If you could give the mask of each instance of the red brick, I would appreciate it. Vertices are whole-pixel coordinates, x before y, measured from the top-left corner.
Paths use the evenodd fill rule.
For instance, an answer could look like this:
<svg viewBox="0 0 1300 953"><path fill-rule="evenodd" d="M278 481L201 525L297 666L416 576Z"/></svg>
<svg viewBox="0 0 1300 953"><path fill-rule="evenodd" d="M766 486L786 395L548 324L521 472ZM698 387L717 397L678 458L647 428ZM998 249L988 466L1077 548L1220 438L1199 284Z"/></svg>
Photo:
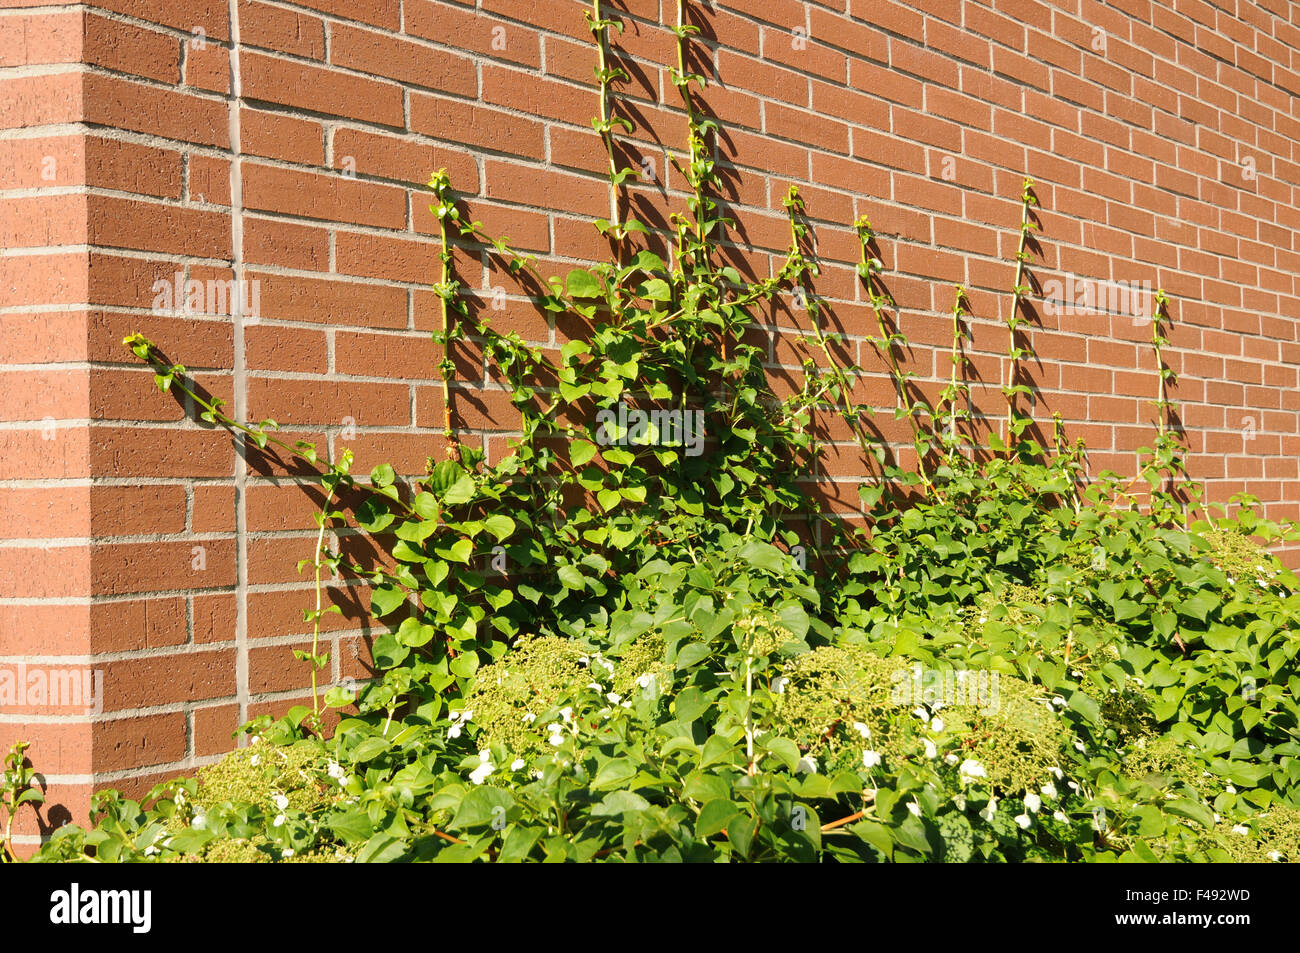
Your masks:
<svg viewBox="0 0 1300 953"><path fill-rule="evenodd" d="M330 56L331 63L351 69L400 81L407 87L424 87L463 96L474 96L478 90L478 78L473 62L469 59L410 40L340 24L332 30Z"/></svg>
<svg viewBox="0 0 1300 953"><path fill-rule="evenodd" d="M408 296L405 289L380 284L288 276L250 271L250 278L260 281L262 313L265 318L362 327L382 327L403 328L408 325Z"/></svg>
<svg viewBox="0 0 1300 953"><path fill-rule="evenodd" d="M335 176L329 176L250 163L243 165L243 201L246 208L319 219L391 228L402 228L406 220L406 201L404 191L397 188Z"/></svg>
<svg viewBox="0 0 1300 953"><path fill-rule="evenodd" d="M324 68L249 51L240 55L244 96L249 99L399 127L403 125L403 96L399 85L349 75Z"/></svg>
<svg viewBox="0 0 1300 953"><path fill-rule="evenodd" d="M323 131L318 122L277 113L247 108L240 111L240 134L241 150L245 153L309 165L322 165L324 160Z"/></svg>

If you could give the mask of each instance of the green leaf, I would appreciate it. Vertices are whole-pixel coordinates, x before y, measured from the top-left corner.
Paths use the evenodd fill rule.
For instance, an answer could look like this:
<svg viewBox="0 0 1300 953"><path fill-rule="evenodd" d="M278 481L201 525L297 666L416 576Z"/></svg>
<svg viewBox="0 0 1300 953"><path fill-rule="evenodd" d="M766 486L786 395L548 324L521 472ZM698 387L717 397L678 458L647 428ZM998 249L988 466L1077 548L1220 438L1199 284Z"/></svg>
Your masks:
<svg viewBox="0 0 1300 953"><path fill-rule="evenodd" d="M479 661L477 653L472 651L460 654L448 664L452 674L460 678L470 678L479 670Z"/></svg>
<svg viewBox="0 0 1300 953"><path fill-rule="evenodd" d="M405 843L388 834L378 833L373 836L357 854L355 858L355 863L390 863L398 860L406 854L407 850Z"/></svg>
<svg viewBox="0 0 1300 953"><path fill-rule="evenodd" d="M740 550L739 557L743 560L756 568L763 569L776 574L784 574L788 564L788 557L775 546L755 540L750 540Z"/></svg>
<svg viewBox="0 0 1300 953"><path fill-rule="evenodd" d="M474 497L476 490L475 482L469 475L463 475L443 493L443 501L448 505L456 505L466 503Z"/></svg>
<svg viewBox="0 0 1300 953"><path fill-rule="evenodd" d="M1168 813L1194 820L1207 829L1214 829L1215 823L1212 810L1205 805L1186 798L1180 798L1165 802L1163 806Z"/></svg>
<svg viewBox="0 0 1300 953"><path fill-rule="evenodd" d="M438 556L451 562L468 563L473 551L473 543L467 539L460 539L449 547L440 547L435 550Z"/></svg>
<svg viewBox="0 0 1300 953"><path fill-rule="evenodd" d="M881 852L887 858L892 857L894 841L888 828L877 822L863 819L848 828L852 833L861 838Z"/></svg>
<svg viewBox="0 0 1300 953"><path fill-rule="evenodd" d="M352 753L353 759L360 763L365 763L370 761L387 751L390 747L390 742L384 737L377 735L373 735L364 739Z"/></svg>
<svg viewBox="0 0 1300 953"><path fill-rule="evenodd" d="M1089 721L1095 724L1099 724L1101 720L1101 713L1100 704L1090 696L1080 691L1074 691L1068 699L1068 707L1077 712Z"/></svg>
<svg viewBox="0 0 1300 953"><path fill-rule="evenodd" d="M565 588L581 592L586 588L586 582L585 578L579 569L572 565L564 565L559 568L557 572L557 577L561 583Z"/></svg>
<svg viewBox="0 0 1300 953"><path fill-rule="evenodd" d="M449 825L452 829L461 830L488 825L495 819L509 816L511 811L517 805L514 797L507 791L501 788L488 786L478 786L469 791L461 801L459 806Z"/></svg>
<svg viewBox="0 0 1300 953"><path fill-rule="evenodd" d="M1203 623L1205 622L1209 613L1222 604L1222 600L1210 590L1200 589L1181 601L1178 607L1180 614L1194 618Z"/></svg>
<svg viewBox="0 0 1300 953"><path fill-rule="evenodd" d="M801 759L800 749L794 741L784 738L777 738L763 741L762 746L780 760L785 767L792 772L796 770Z"/></svg>
<svg viewBox="0 0 1300 953"><path fill-rule="evenodd" d="M514 532L516 525L513 519L503 514L495 514L484 520L484 528L499 542L503 541Z"/></svg>
<svg viewBox="0 0 1300 953"><path fill-rule="evenodd" d="M671 301L672 293L671 288L667 282L658 278L652 278L644 283L639 290L640 296L650 301Z"/></svg>
<svg viewBox="0 0 1300 953"><path fill-rule="evenodd" d="M372 611L378 617L389 615L407 601L407 592L392 585L378 586L372 590Z"/></svg>
<svg viewBox="0 0 1300 953"><path fill-rule="evenodd" d="M698 688L692 686L680 691L673 703L674 712L677 718L684 722L691 722L698 718L710 705L708 697Z"/></svg>
<svg viewBox="0 0 1300 953"><path fill-rule="evenodd" d="M735 821L743 817L743 813L734 802L724 799L716 799L704 805L696 821L695 830L697 837L703 839L713 836L727 828Z"/></svg>
<svg viewBox="0 0 1300 953"><path fill-rule="evenodd" d="M595 444L583 439L576 439L569 445L570 459L573 466L581 467L588 463L594 456L597 450Z"/></svg>
<svg viewBox="0 0 1300 953"><path fill-rule="evenodd" d="M432 494L427 492L419 492L413 502L413 510L417 515L426 520L436 520L439 514L439 508L436 497Z"/></svg>
<svg viewBox="0 0 1300 953"><path fill-rule="evenodd" d="M598 804L594 805L591 811L592 816L619 816L629 813L647 810L651 805L645 798L631 791L619 790L607 794Z"/></svg>
<svg viewBox="0 0 1300 953"><path fill-rule="evenodd" d="M374 833L374 827L365 811L354 809L344 814L334 816L327 818L325 825L347 843L352 844L371 838Z"/></svg>
<svg viewBox="0 0 1300 953"><path fill-rule="evenodd" d="M600 283L590 272L583 269L572 269L566 277L566 288L569 295L575 298L598 298L604 296Z"/></svg>
<svg viewBox="0 0 1300 953"><path fill-rule="evenodd" d="M591 784L592 789L597 791L619 786L625 784L636 776L638 769L635 763L627 758L616 758L601 766Z"/></svg>

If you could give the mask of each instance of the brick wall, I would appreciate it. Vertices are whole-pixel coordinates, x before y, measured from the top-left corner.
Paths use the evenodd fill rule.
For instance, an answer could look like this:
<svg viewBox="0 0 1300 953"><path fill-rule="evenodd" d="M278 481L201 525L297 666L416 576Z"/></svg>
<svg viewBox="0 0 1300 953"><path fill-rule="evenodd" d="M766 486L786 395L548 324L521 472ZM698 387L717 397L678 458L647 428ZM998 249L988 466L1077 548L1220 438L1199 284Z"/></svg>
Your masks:
<svg viewBox="0 0 1300 953"><path fill-rule="evenodd" d="M508 235L554 273L603 251L589 219L608 213L588 32L575 0L298 0L94 0L79 4L0 0L0 665L102 673L102 711L0 705L0 746L25 737L51 788L46 824L83 813L92 787L144 785L217 756L241 720L304 700L305 671L291 651L307 644L311 583L294 568L313 552L315 489L282 463L236 452L229 435L196 424L119 345L125 333L142 330L242 418L275 417L289 434L415 475L440 448L441 399L436 370L433 225L422 183L444 165L489 232ZM997 319L1011 282L1021 176L1033 175L1042 204L1042 250L1034 274L1068 294L1096 282L1150 282L1175 296L1172 363L1195 473L1223 500L1244 489L1267 501L1272 518L1300 517L1297 266L1300 12L1292 1L739 0L696 7L711 84L703 99L725 127L719 145L743 242L731 254L751 272L766 276L788 240L780 198L796 182L820 231L821 280L862 362L872 367L867 304L854 272L853 218L871 218L921 379L945 375L951 283L971 288L977 405L997 414L1006 332ZM1132 473L1135 449L1150 440L1155 382L1146 324L1129 314L1039 307L1034 415L1057 413L1093 447L1092 465ZM630 190L632 211L653 222L681 203L680 177L668 159L684 138L671 78L673 0L623 0L617 48L633 79L620 85L617 112L637 124L619 147L648 177ZM556 346L563 341L484 255L460 252L461 276L531 340ZM460 427L499 457L514 418L473 354L459 354L457 379L488 387L457 406ZM336 589L347 616L325 616L333 680L365 673L364 594ZM773 364L798 365L786 338L770 336ZM848 453L832 457L832 478L858 472ZM242 306L219 293L230 280L251 292ZM774 325L795 328L807 315L778 308ZM178 311L193 288L200 315ZM867 384L890 403L883 375Z"/></svg>

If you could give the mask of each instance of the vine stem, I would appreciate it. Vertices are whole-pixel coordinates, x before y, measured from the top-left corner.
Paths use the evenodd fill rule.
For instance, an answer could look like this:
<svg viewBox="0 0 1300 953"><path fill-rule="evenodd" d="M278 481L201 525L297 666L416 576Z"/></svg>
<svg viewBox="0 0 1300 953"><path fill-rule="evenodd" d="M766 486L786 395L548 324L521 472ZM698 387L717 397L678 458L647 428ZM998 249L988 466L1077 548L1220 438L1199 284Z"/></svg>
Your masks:
<svg viewBox="0 0 1300 953"><path fill-rule="evenodd" d="M752 669L753 655L752 651L754 634L751 630L749 643L746 649L746 711L745 724L747 759L747 774L752 777L756 775L756 765L754 755L754 730L752 714L753 694L753 676Z"/></svg>
<svg viewBox="0 0 1300 953"><path fill-rule="evenodd" d="M820 828L821 832L826 833L865 817L865 810L860 810L851 815L829 823L825 824Z"/></svg>
<svg viewBox="0 0 1300 953"><path fill-rule="evenodd" d="M442 379L442 393L444 405L444 428L445 454L451 459L459 459L459 453L454 441L454 434L452 425L453 409L450 384L455 372L454 361L451 355L452 350L449 296L453 293L449 285L450 269L452 254L448 247L447 239L446 216L451 213L446 197L440 187L438 195L440 204L438 219L439 223L441 278L440 292L441 330L444 353L440 368Z"/></svg>
<svg viewBox="0 0 1300 953"><path fill-rule="evenodd" d="M322 615L322 554L325 544L325 533L329 510L336 488L330 487L321 510L315 561L315 609L313 615L313 634L311 676L311 684L314 718L319 719L320 715L318 696L318 671L317 662L320 634L320 619Z"/></svg>
<svg viewBox="0 0 1300 953"><path fill-rule="evenodd" d="M804 405L811 408L833 387L838 386L840 401L843 408L840 414L853 432L854 440L867 458L871 457L869 438L864 435L857 412L853 408L850 397L852 387L844 368L838 363L820 323L820 306L810 297L806 281L811 268L800 246L802 227L795 218L804 205L796 186L791 186L784 203L788 209L791 243L782 275L789 274L792 284L803 289L805 305L808 310L815 343L826 358L829 372L827 381L814 393L807 393L805 380Z"/></svg>
<svg viewBox="0 0 1300 953"><path fill-rule="evenodd" d="M621 226L618 201L617 180L618 174L612 128L609 113L608 37L608 24L602 21L601 0L592 0L592 7L590 28L596 39L598 61L597 72L599 87L599 114L602 137L607 153L611 186L609 197L610 203L610 220L616 240L621 245L619 230Z"/></svg>
<svg viewBox="0 0 1300 953"><path fill-rule="evenodd" d="M697 113L693 95L690 90L690 80L686 72L686 36L687 26L685 18L686 0L676 0L676 47L678 74L678 87L685 104L689 124L688 141L690 166L693 171L700 159L703 142L697 128ZM694 212L696 237L697 241L693 254L697 267L702 264L701 252L704 248L704 230L703 223L704 205L703 184L693 172L689 177L696 199Z"/></svg>
<svg viewBox="0 0 1300 953"><path fill-rule="evenodd" d="M964 286L958 284L955 293L956 298L953 309L953 335L950 359L952 364L948 400L948 428L950 443L949 460L956 451L958 437L956 403L960 391L958 383L958 366L964 367L964 357L962 353L962 328L961 319L966 295Z"/></svg>
<svg viewBox="0 0 1300 953"><path fill-rule="evenodd" d="M4 849L5 857L10 861L16 862L18 858L12 847L12 826L14 813L14 809L11 805L7 806L5 831L4 840Z"/></svg>
<svg viewBox="0 0 1300 953"><path fill-rule="evenodd" d="M933 493L935 489L926 469L924 455L921 450L922 440L920 428L906 391L906 386L901 366L894 352L893 337L887 330L881 296L876 293L872 282L878 264L876 259L868 256L868 245L873 235L869 223L859 219L857 226L861 251L859 272L867 284L867 291L880 333L880 348L889 366L899 405L904 409L914 437L914 444L917 454L917 472L928 493Z"/></svg>
<svg viewBox="0 0 1300 953"><path fill-rule="evenodd" d="M1161 322L1165 315L1165 307L1162 289L1157 299L1152 342L1156 361L1158 383L1157 394L1158 422L1158 436L1163 439L1166 435L1168 414L1167 397L1167 388L1162 355L1162 337L1160 331Z"/></svg>
<svg viewBox="0 0 1300 953"><path fill-rule="evenodd" d="M1007 383L1005 391L1008 404L1005 443L1010 451L1013 423L1017 404L1015 388L1019 377L1019 363L1016 331L1022 295L1021 284L1025 272L1027 239L1030 227L1029 216L1031 197L1032 180L1026 179L1022 189L1020 233L1016 257L1016 267L1008 325L1009 341Z"/></svg>

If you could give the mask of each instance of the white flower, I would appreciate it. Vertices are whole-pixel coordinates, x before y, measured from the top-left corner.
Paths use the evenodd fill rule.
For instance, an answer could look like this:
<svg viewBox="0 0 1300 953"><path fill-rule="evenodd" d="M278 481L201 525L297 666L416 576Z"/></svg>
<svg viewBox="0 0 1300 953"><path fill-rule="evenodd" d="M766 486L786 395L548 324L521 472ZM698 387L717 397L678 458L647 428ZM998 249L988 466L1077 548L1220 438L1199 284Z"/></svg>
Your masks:
<svg viewBox="0 0 1300 953"><path fill-rule="evenodd" d="M872 750L864 750L863 755L863 759L864 767L868 769L878 766L883 762L880 754Z"/></svg>
<svg viewBox="0 0 1300 953"><path fill-rule="evenodd" d="M342 779L346 774L338 762L332 760L328 763L327 772L328 776L337 780Z"/></svg>
<svg viewBox="0 0 1300 953"><path fill-rule="evenodd" d="M571 706L567 706L559 711L565 722L573 722L573 710Z"/></svg>
<svg viewBox="0 0 1300 953"><path fill-rule="evenodd" d="M915 801L906 803L907 809L915 816L919 817L921 814L921 806Z"/></svg>
<svg viewBox="0 0 1300 953"><path fill-rule="evenodd" d="M1076 781L1071 780L1067 781L1067 785L1072 791L1079 792L1079 786Z"/></svg>
<svg viewBox="0 0 1300 953"><path fill-rule="evenodd" d="M294 856L295 852L292 848L285 848L282 852L282 857L289 858Z"/></svg>
<svg viewBox="0 0 1300 953"><path fill-rule="evenodd" d="M1049 782L1040 787L1043 796L1050 800L1056 799L1058 795L1058 791L1053 783Z"/></svg>
<svg viewBox="0 0 1300 953"><path fill-rule="evenodd" d="M511 763L510 768L513 771L520 771L526 764L525 760L521 758L517 758Z"/></svg>
<svg viewBox="0 0 1300 953"><path fill-rule="evenodd" d="M453 739L461 736L464 725L470 721L473 713L471 709L467 709L462 711L449 713L449 718L451 722L451 726L448 730L448 738Z"/></svg>
<svg viewBox="0 0 1300 953"><path fill-rule="evenodd" d="M923 722L928 722L930 718L930 714L924 706L919 706L911 711L913 715Z"/></svg>
<svg viewBox="0 0 1300 953"><path fill-rule="evenodd" d="M1023 799L1026 808L1029 813L1036 813L1040 810L1042 802L1039 796L1031 792L1026 794Z"/></svg>
<svg viewBox="0 0 1300 953"><path fill-rule="evenodd" d="M1054 812L1053 817L1056 820L1060 822L1067 822L1069 817L1062 811L1058 810Z"/></svg>
<svg viewBox="0 0 1300 953"><path fill-rule="evenodd" d="M944 729L944 723L942 718L936 716L930 723L930 730L936 733L941 733Z"/></svg>
<svg viewBox="0 0 1300 953"><path fill-rule="evenodd" d="M524 724L531 724L535 722L537 718L537 715L531 712L526 712L521 719Z"/></svg>
<svg viewBox="0 0 1300 953"><path fill-rule="evenodd" d="M1052 773L1057 780L1061 780L1064 776L1063 770L1057 766L1053 766L1051 769Z"/></svg>
<svg viewBox="0 0 1300 953"><path fill-rule="evenodd" d="M964 811L966 807L966 799L964 795L960 794L956 794L953 798L953 801L959 811Z"/></svg>
<svg viewBox="0 0 1300 953"><path fill-rule="evenodd" d="M979 816L987 822L991 822L996 811L997 801L996 797L991 797L983 809L979 812Z"/></svg>
<svg viewBox="0 0 1300 953"><path fill-rule="evenodd" d="M614 704L620 703L622 699L622 696L616 693L610 692L606 696L609 701Z"/></svg>
<svg viewBox="0 0 1300 953"><path fill-rule="evenodd" d="M1266 855L1270 861L1277 862L1281 862L1283 855L1278 851L1274 850L1268 852Z"/></svg>
<svg viewBox="0 0 1300 953"><path fill-rule="evenodd" d="M954 765L958 763L959 757L956 752L950 752L944 756L944 760L947 764Z"/></svg>
<svg viewBox="0 0 1300 953"><path fill-rule="evenodd" d="M776 694L783 694L787 685L789 684L790 680L788 677L780 676L772 681L772 691Z"/></svg>
<svg viewBox="0 0 1300 953"><path fill-rule="evenodd" d="M969 758L962 762L959 768L959 775L962 783L969 783L978 778L986 778L987 774L986 769L977 761Z"/></svg>
<svg viewBox="0 0 1300 953"><path fill-rule="evenodd" d="M253 766L258 766L260 763L260 754L253 754L250 759L250 764Z"/></svg>
<svg viewBox="0 0 1300 953"><path fill-rule="evenodd" d="M1234 834L1244 835L1248 835L1250 831L1249 827L1243 824L1238 824L1231 829Z"/></svg>
<svg viewBox="0 0 1300 953"><path fill-rule="evenodd" d="M870 740L871 734L869 727L864 723L856 721L852 723L852 727L864 740Z"/></svg>
<svg viewBox="0 0 1300 953"><path fill-rule="evenodd" d="M1085 752L1086 748L1082 742L1077 739L1074 743L1075 749L1081 752Z"/></svg>
<svg viewBox="0 0 1300 953"><path fill-rule="evenodd" d="M800 773L807 773L816 774L818 770L817 762L815 758L810 756L802 756L797 765L797 771Z"/></svg>
<svg viewBox="0 0 1300 953"><path fill-rule="evenodd" d="M206 824L206 814L201 812L200 813L196 813L191 822L191 826L196 829L203 829Z"/></svg>
<svg viewBox="0 0 1300 953"><path fill-rule="evenodd" d="M157 855L159 852L157 847L151 845L145 848L144 853L146 856L150 856Z"/></svg>
<svg viewBox="0 0 1300 953"><path fill-rule="evenodd" d="M585 686L588 688L598 692L603 691L604 686L599 682L594 681Z"/></svg>
<svg viewBox="0 0 1300 953"><path fill-rule="evenodd" d="M930 738L925 738L923 741L925 753L926 757L931 759L937 757L937 748L934 742Z"/></svg>
<svg viewBox="0 0 1300 953"><path fill-rule="evenodd" d="M556 746L562 745L564 740L563 731L563 727L557 722L547 726L547 730L549 734L548 740L551 745Z"/></svg>
<svg viewBox="0 0 1300 953"><path fill-rule="evenodd" d="M1225 788L1226 793L1233 794L1237 793L1235 786L1231 784L1227 784Z"/></svg>
<svg viewBox="0 0 1300 953"><path fill-rule="evenodd" d="M289 800L284 794L277 794L273 796L272 800L278 810L282 811L286 810L289 804Z"/></svg>
<svg viewBox="0 0 1300 953"><path fill-rule="evenodd" d="M1022 829L1026 829L1031 825L1032 821L1028 814L1023 813L1016 816L1014 819L1018 826Z"/></svg>
<svg viewBox="0 0 1300 953"><path fill-rule="evenodd" d="M1063 696L1058 695L1051 698L1051 704L1056 707L1060 708L1064 708L1067 703Z"/></svg>
<svg viewBox="0 0 1300 953"><path fill-rule="evenodd" d="M276 827L282 826L285 822L286 818L284 814L280 814L276 816L273 822L273 826Z"/></svg>
<svg viewBox="0 0 1300 953"><path fill-rule="evenodd" d="M479 751L480 764L471 772L470 777L471 781L475 784L482 784L485 779L496 769L491 762L491 752L486 749Z"/></svg>

